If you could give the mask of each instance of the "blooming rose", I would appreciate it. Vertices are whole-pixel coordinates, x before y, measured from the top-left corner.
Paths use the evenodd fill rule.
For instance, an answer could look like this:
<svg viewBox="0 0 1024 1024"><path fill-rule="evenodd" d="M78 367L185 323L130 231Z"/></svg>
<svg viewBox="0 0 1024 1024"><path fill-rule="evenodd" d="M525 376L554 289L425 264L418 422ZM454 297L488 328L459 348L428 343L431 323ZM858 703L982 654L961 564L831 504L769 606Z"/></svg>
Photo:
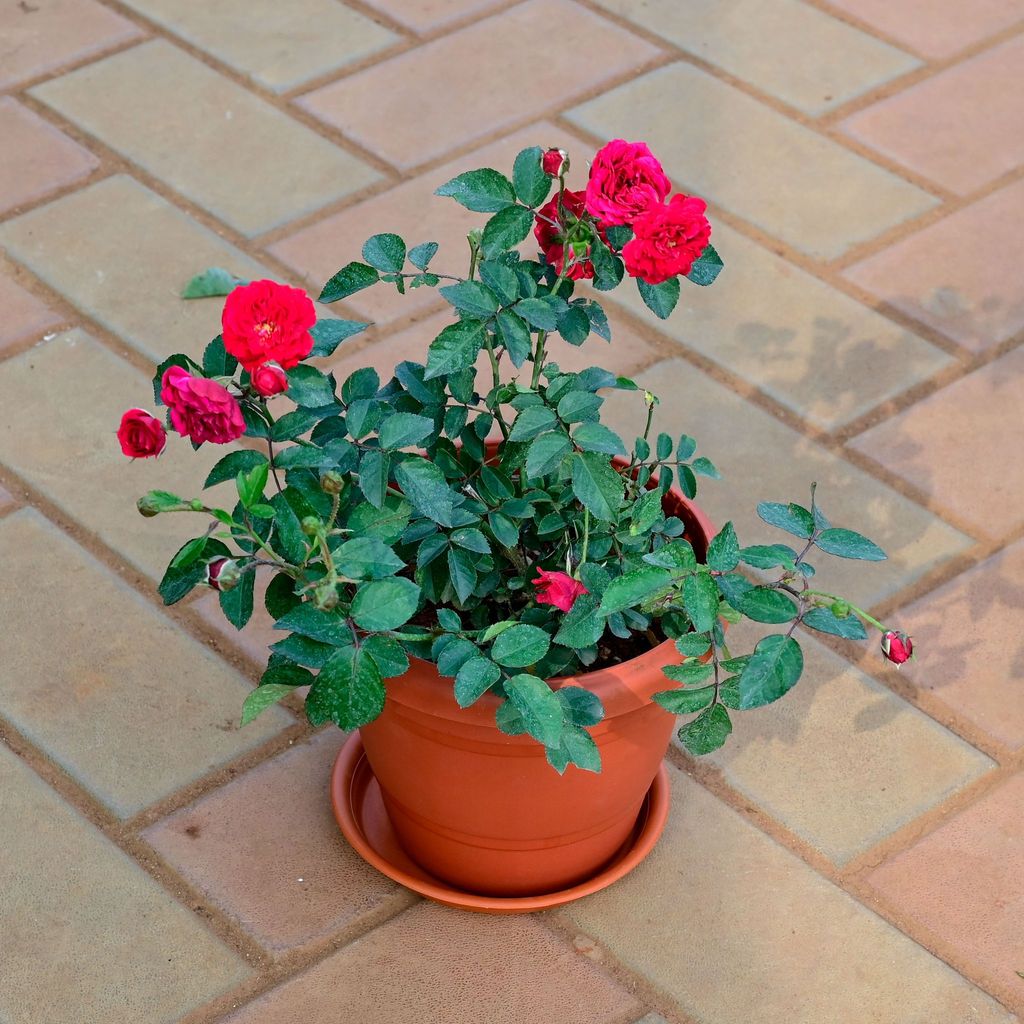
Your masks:
<svg viewBox="0 0 1024 1024"><path fill-rule="evenodd" d="M213 380L193 376L181 367L172 365L165 370L161 382L161 400L168 406L172 425L182 436L189 436L197 445L209 440L215 443L227 443L241 437L245 430L245 424L239 404L224 386Z"/></svg>
<svg viewBox="0 0 1024 1024"><path fill-rule="evenodd" d="M671 185L662 168L645 143L631 143L618 139L609 142L597 152L592 163L586 191L586 210L605 226L630 224L649 207L663 202L671 190Z"/></svg>
<svg viewBox="0 0 1024 1024"><path fill-rule="evenodd" d="M535 218L535 236L547 260L561 274L564 247L563 243L567 230L585 213L583 192L564 190L561 197L563 210L569 217L560 216L558 195L554 197L539 210ZM593 266L589 258L589 245L584 258L576 257L566 276L570 280L590 279L594 276Z"/></svg>
<svg viewBox="0 0 1024 1024"><path fill-rule="evenodd" d="M634 237L623 247L622 254L626 270L630 275L651 284L659 284L676 276L687 274L708 243L711 233L711 226L704 214L706 203L700 198L676 194L667 204L652 207L633 222Z"/></svg>
<svg viewBox="0 0 1024 1024"><path fill-rule="evenodd" d="M234 289L227 297L222 315L223 339L226 351L236 357L245 369L251 371L260 364L272 360L285 369L291 369L312 352L313 339L309 329L316 323L316 313L312 301L302 290L267 280L260 280Z"/></svg>
<svg viewBox="0 0 1024 1024"><path fill-rule="evenodd" d="M884 656L898 667L911 658L913 654L913 642L911 637L900 631L891 630L884 633L881 640L881 648Z"/></svg>
<svg viewBox="0 0 1024 1024"><path fill-rule="evenodd" d="M565 174L569 168L569 164L568 155L564 149L552 148L543 153L541 163L543 172L552 177L558 177Z"/></svg>
<svg viewBox="0 0 1024 1024"><path fill-rule="evenodd" d="M134 408L124 412L117 435L123 453L130 458L143 458L157 456L162 453L166 444L166 430L162 422L145 410Z"/></svg>
<svg viewBox="0 0 1024 1024"><path fill-rule="evenodd" d="M278 363L272 361L260 365L251 371L251 381L253 389L260 395L268 398L285 392L288 387L288 380L286 372Z"/></svg>
<svg viewBox="0 0 1024 1024"><path fill-rule="evenodd" d="M557 607L564 612L569 612L578 597L589 592L581 582L563 572L538 569L538 576L531 581L537 588L537 603L552 605Z"/></svg>

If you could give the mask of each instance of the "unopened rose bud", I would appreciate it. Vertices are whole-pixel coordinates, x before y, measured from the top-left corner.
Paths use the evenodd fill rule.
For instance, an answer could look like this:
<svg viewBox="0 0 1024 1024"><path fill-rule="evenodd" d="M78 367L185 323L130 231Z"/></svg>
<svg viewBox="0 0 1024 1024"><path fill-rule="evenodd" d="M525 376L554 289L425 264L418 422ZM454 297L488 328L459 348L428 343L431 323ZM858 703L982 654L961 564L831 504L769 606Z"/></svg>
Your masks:
<svg viewBox="0 0 1024 1024"><path fill-rule="evenodd" d="M338 603L339 597L336 587L333 583L323 582L314 590L312 603L316 609L323 611L330 611L336 607Z"/></svg>
<svg viewBox="0 0 1024 1024"><path fill-rule="evenodd" d="M334 495L340 494L344 490L345 481L344 477L336 471L330 470L321 475L320 480L320 485L322 490L329 494Z"/></svg>
<svg viewBox="0 0 1024 1024"><path fill-rule="evenodd" d="M320 520L315 516L306 516L301 521L301 528L304 533L309 536L316 536L322 525Z"/></svg>
<svg viewBox="0 0 1024 1024"><path fill-rule="evenodd" d="M234 560L226 558L220 558L212 560L206 564L205 583L214 590L227 592L237 586L242 574L237 564Z"/></svg>
<svg viewBox="0 0 1024 1024"><path fill-rule="evenodd" d="M555 178L563 176L569 171L569 159L566 151L558 148L551 148L544 152L541 159L541 163L543 171L550 176Z"/></svg>
<svg viewBox="0 0 1024 1024"><path fill-rule="evenodd" d="M849 616L851 612L851 607L849 603L844 601L837 601L832 604L831 609L832 613L838 618L845 618Z"/></svg>
<svg viewBox="0 0 1024 1024"><path fill-rule="evenodd" d="M137 504L137 509L141 515L148 518L158 516L161 510L154 506L154 502L151 500L149 494L138 499Z"/></svg>
<svg viewBox="0 0 1024 1024"><path fill-rule="evenodd" d="M251 371L251 383L254 390L263 397L269 398L286 392L288 388L288 380L287 373L277 362L269 361L258 366Z"/></svg>
<svg viewBox="0 0 1024 1024"><path fill-rule="evenodd" d="M881 640L881 647L884 657L895 665L900 666L913 656L913 643L912 638L902 631L891 630L884 633Z"/></svg>

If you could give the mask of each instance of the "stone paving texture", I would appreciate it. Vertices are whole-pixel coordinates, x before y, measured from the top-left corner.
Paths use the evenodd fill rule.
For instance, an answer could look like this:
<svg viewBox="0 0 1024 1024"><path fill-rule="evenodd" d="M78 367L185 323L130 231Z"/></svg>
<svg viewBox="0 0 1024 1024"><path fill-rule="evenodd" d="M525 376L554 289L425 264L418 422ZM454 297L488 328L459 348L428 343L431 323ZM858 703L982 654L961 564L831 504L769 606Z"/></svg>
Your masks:
<svg viewBox="0 0 1024 1024"><path fill-rule="evenodd" d="M1004 1024L1024 1014L1024 844L1019 811L1024 793L1024 470L1024 300L1022 296L1024 0L319 0L182 3L170 0L0 0L0 618L5 645L0 688L0 1023L332 1024L336 1021L567 1024ZM611 136L648 140L679 188L706 196L726 271L714 290L687 289L673 318L655 322L627 288L607 300L614 340L556 352L565 368L602 364L659 393L661 426L694 434L725 477L702 485L701 500L715 522L733 519L745 543L769 539L753 514L756 501L799 499L814 479L831 519L878 539L891 560L870 567L817 564L823 579L916 636L918 659L899 673L852 644L806 640L807 678L773 707L737 716L731 745L698 765L672 746L673 805L667 831L649 861L611 889L553 914L501 919L462 914L421 901L363 864L335 831L324 783L342 735L311 731L283 707L238 730L240 701L261 670L270 632L265 614L240 636L223 620L212 592L164 610L154 586L189 523L138 517L133 499L152 486L193 494L217 452L172 445L158 462L125 462L113 436L121 409L147 402L152 367L174 349L197 356L219 329L219 301L181 301L181 285L205 266L302 283L313 293L378 230L442 242L437 268L463 271L466 231L483 221L430 194L444 180L479 165L506 168L523 145L564 145L573 155L572 188L582 184L593 147ZM424 289L404 297L371 290L338 304L337 314L375 322L330 361L336 374L421 356L446 317L444 300ZM643 412L635 395L609 398L610 422L632 432Z"/></svg>

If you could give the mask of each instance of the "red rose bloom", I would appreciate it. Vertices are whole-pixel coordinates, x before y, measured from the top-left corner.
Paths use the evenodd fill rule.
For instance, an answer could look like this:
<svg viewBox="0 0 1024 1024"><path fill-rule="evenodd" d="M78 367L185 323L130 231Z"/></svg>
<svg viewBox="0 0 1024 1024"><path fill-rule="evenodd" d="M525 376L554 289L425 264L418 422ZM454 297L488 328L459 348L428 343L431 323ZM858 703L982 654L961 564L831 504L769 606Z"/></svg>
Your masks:
<svg viewBox="0 0 1024 1024"><path fill-rule="evenodd" d="M223 339L226 351L236 357L245 369L251 371L260 364L272 360L285 369L291 369L310 354L314 342L309 330L316 323L316 313L312 301L302 290L267 280L260 280L234 289L227 297L222 315Z"/></svg>
<svg viewBox="0 0 1024 1024"><path fill-rule="evenodd" d="M605 226L630 224L649 207L662 203L671 190L671 185L662 168L645 143L631 143L619 139L611 141L595 154L591 167L586 193L586 210Z"/></svg>
<svg viewBox="0 0 1024 1024"><path fill-rule="evenodd" d="M538 569L538 576L532 582L537 588L537 603L552 605L564 612L569 612L578 597L589 592L581 582L563 572Z"/></svg>
<svg viewBox="0 0 1024 1024"><path fill-rule="evenodd" d="M218 382L200 377L194 377L180 366L170 366L163 374L161 382L161 400L168 406L172 425L182 436L188 436L197 444L209 441L222 444L235 440L245 432L245 425L240 406L235 398Z"/></svg>
<svg viewBox="0 0 1024 1024"><path fill-rule="evenodd" d="M254 390L263 397L269 398L285 392L288 387L288 381L287 374L281 366L275 362L269 362L259 365L251 371L251 383Z"/></svg>
<svg viewBox="0 0 1024 1024"><path fill-rule="evenodd" d="M560 216L559 197L555 196L539 210L535 218L534 233L547 261L561 274L564 249L563 243L568 228L584 215L584 193L565 190L562 194L562 205L565 216ZM591 279L594 273L588 247L584 259L576 257L566 277L571 280Z"/></svg>
<svg viewBox="0 0 1024 1024"><path fill-rule="evenodd" d="M702 253L710 238L711 226L704 214L706 203L700 198L677 194L666 204L653 207L633 221L634 237L623 248L622 255L628 275L654 285L689 272L693 263Z"/></svg>
<svg viewBox="0 0 1024 1024"><path fill-rule="evenodd" d="M158 456L163 451L166 444L166 430L162 422L145 410L135 408L124 412L117 434L123 454L132 458L142 458Z"/></svg>

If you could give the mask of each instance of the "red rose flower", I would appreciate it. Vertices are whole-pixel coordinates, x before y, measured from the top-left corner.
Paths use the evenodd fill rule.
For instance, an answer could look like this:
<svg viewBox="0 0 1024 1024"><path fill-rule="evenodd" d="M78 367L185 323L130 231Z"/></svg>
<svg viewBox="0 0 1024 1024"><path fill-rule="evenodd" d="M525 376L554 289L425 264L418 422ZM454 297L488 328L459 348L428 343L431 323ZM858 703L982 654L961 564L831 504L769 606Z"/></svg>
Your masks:
<svg viewBox="0 0 1024 1024"><path fill-rule="evenodd" d="M559 212L559 199L557 195L541 208L536 215L534 233L547 261L561 274L564 249L563 242L568 229L585 213L583 192L564 190L561 197L563 210ZM587 246L585 257L576 256L566 276L570 280L591 279L594 273Z"/></svg>
<svg viewBox="0 0 1024 1024"><path fill-rule="evenodd" d="M163 374L161 382L161 400L168 406L172 425L182 436L189 436L197 445L209 440L215 443L227 443L240 437L246 429L239 402L223 386L214 380L193 376L180 366L170 366Z"/></svg>
<svg viewBox="0 0 1024 1024"><path fill-rule="evenodd" d="M899 667L913 656L913 642L911 637L900 631L891 630L884 633L881 640L881 648L884 656Z"/></svg>
<svg viewBox="0 0 1024 1024"><path fill-rule="evenodd" d="M543 173L556 178L565 174L569 168L569 164L568 155L564 149L552 148L543 153L541 162Z"/></svg>
<svg viewBox="0 0 1024 1024"><path fill-rule="evenodd" d="M275 362L268 362L258 366L251 371L251 382L253 389L260 395L267 398L286 392L288 386L288 380L287 375L283 368Z"/></svg>
<svg viewBox="0 0 1024 1024"><path fill-rule="evenodd" d="M662 168L645 143L630 143L620 139L611 141L595 154L591 167L586 193L586 210L605 226L630 224L650 206L661 204L671 191L671 185Z"/></svg>
<svg viewBox="0 0 1024 1024"><path fill-rule="evenodd" d="M589 592L581 582L563 572L538 569L538 576L531 581L537 588L537 603L552 605L565 612L569 612L578 597Z"/></svg>
<svg viewBox="0 0 1024 1024"><path fill-rule="evenodd" d="M158 456L164 450L166 443L166 430L162 422L145 410L135 408L124 412L117 434L123 454L132 458L142 458Z"/></svg>
<svg viewBox="0 0 1024 1024"><path fill-rule="evenodd" d="M226 351L236 357L245 369L251 371L260 364L272 360L285 369L291 369L310 354L314 342L309 330L316 323L316 313L312 301L302 290L267 280L260 280L234 289L227 297L222 315L223 339Z"/></svg>
<svg viewBox="0 0 1024 1024"><path fill-rule="evenodd" d="M628 275L654 285L689 272L693 263L702 253L710 238L711 226L704 214L707 205L702 199L677 194L666 204L653 207L633 221L634 237L623 248L622 255Z"/></svg>

